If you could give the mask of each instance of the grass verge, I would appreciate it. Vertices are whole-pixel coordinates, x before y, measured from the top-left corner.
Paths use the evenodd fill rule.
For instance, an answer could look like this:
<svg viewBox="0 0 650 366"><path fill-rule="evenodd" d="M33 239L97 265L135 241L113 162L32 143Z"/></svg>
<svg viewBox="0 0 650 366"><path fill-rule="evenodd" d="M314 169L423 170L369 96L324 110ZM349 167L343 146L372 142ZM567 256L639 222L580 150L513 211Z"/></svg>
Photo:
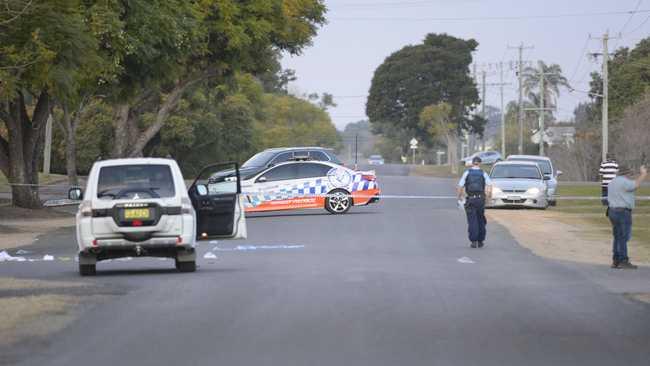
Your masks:
<svg viewBox="0 0 650 366"><path fill-rule="evenodd" d="M45 174L39 173L39 184L45 185L68 180L66 175L52 174ZM0 172L0 192L9 192L11 188L8 183L8 179Z"/></svg>
<svg viewBox="0 0 650 366"><path fill-rule="evenodd" d="M458 178L465 168L459 166L458 173L454 174L451 170L451 167L447 165L416 165L411 167L409 175L414 176L426 177L445 178Z"/></svg>
<svg viewBox="0 0 650 366"><path fill-rule="evenodd" d="M558 205L549 211L560 213L558 219L566 223L577 225L585 225L587 230L593 233L602 235L604 237L611 238L611 224L605 214L605 209L599 200L575 199L577 200L558 200ZM650 262L650 201L637 201L636 208L633 214L633 232L630 244L631 257L636 256L638 261ZM596 185L578 184L559 184L558 196L583 197L599 197L601 193L600 187ZM650 196L650 187L640 187L636 196Z"/></svg>

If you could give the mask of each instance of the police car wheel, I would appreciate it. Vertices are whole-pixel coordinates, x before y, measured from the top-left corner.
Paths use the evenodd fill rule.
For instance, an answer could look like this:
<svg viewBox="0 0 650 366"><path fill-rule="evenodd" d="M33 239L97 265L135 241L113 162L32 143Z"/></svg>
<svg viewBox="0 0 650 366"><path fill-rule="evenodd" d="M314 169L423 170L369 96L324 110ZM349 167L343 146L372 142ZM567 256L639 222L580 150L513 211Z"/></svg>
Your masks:
<svg viewBox="0 0 650 366"><path fill-rule="evenodd" d="M350 209L353 204L352 198L349 193L341 189L337 189L332 191L329 193L325 203L325 207L327 211L333 214L342 214L346 213Z"/></svg>

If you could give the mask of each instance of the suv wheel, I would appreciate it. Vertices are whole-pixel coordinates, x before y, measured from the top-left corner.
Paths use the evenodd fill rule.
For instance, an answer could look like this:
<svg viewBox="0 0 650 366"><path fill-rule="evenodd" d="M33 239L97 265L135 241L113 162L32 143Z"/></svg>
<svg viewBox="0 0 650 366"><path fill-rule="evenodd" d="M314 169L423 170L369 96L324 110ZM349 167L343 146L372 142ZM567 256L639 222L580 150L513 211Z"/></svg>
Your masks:
<svg viewBox="0 0 650 366"><path fill-rule="evenodd" d="M195 261L191 261L183 262L176 260L175 265L176 263L176 268L181 272L195 272L196 270L196 263Z"/></svg>
<svg viewBox="0 0 650 366"><path fill-rule="evenodd" d="M81 276L92 276L96 275L96 265L94 264L79 264L79 272Z"/></svg>

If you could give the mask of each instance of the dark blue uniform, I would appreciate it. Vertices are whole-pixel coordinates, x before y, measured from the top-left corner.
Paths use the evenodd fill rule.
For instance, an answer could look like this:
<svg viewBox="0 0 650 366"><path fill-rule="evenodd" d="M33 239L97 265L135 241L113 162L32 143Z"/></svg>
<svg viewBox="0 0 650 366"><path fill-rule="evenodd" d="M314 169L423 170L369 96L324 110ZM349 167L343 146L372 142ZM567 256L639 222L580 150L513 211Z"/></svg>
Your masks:
<svg viewBox="0 0 650 366"><path fill-rule="evenodd" d="M487 221L485 215L485 190L488 178L481 169L469 169L463 176L461 182L467 196L465 205L465 209L467 217L469 239L473 244L477 242L480 246L486 238L486 225Z"/></svg>

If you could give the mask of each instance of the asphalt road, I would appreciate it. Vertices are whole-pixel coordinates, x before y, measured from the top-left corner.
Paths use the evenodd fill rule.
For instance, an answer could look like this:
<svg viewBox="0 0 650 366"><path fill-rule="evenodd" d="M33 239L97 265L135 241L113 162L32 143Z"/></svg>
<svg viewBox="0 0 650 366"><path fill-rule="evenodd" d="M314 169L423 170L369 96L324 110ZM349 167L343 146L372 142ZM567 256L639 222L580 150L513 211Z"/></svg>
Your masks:
<svg viewBox="0 0 650 366"><path fill-rule="evenodd" d="M73 262L0 263L0 275L82 281L115 291L100 304L84 311L70 327L45 341L26 343L13 350L15 357L25 365L218 365L577 365L643 365L650 359L650 306L627 298L594 279L599 272L606 276L626 276L630 273L596 266L581 266L541 259L517 244L500 225L490 224L486 248L469 249L464 217L452 201L421 201L388 199L375 206L355 208L346 216L331 216L322 211L258 214L248 218L249 240L238 242L220 242L201 246L198 272L189 274L175 273L172 262L146 258L98 264L98 277L80 280ZM380 180L385 194L452 194L452 181L387 175ZM26 248L37 257L46 252L58 256L75 253L71 230L61 230ZM205 252L215 253L217 259L202 259ZM634 275L650 276L646 267Z"/></svg>

